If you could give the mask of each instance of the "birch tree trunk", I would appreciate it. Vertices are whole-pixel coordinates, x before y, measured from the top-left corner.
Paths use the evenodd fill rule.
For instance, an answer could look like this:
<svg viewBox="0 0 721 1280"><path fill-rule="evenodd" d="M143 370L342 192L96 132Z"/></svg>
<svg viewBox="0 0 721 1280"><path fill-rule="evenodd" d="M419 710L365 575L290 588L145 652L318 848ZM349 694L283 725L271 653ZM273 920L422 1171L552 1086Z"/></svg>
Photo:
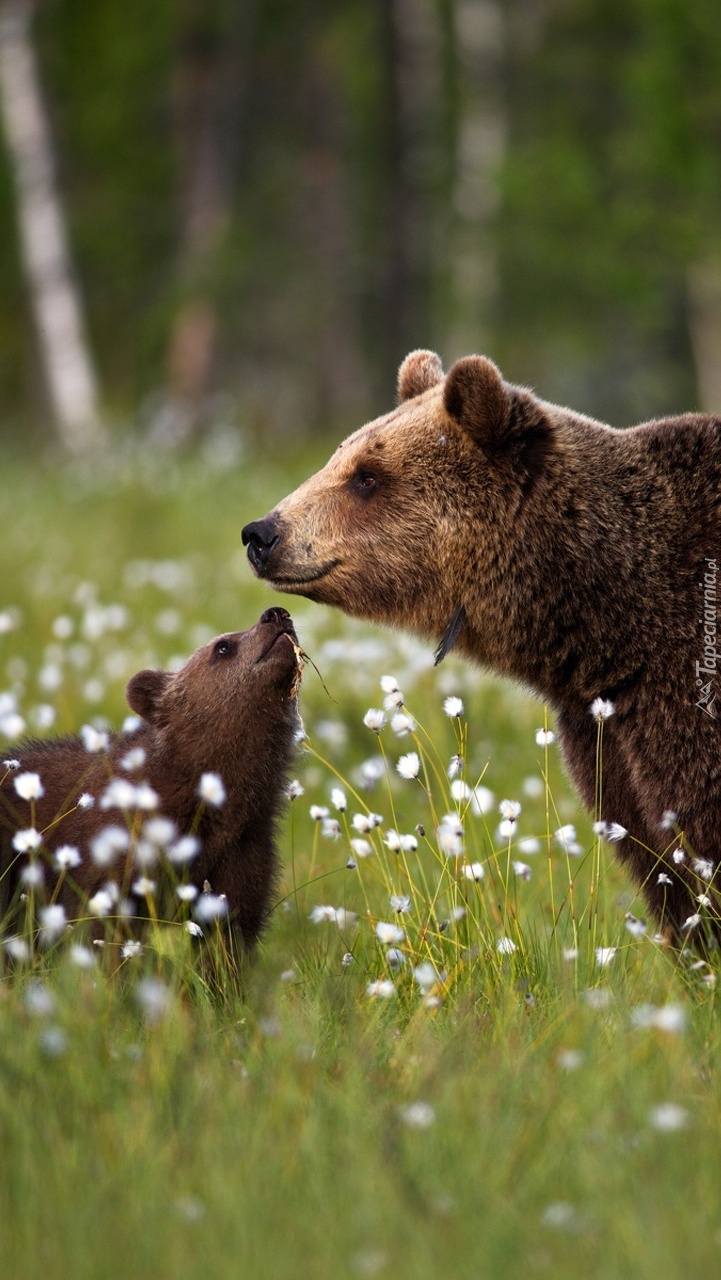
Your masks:
<svg viewBox="0 0 721 1280"><path fill-rule="evenodd" d="M700 411L721 416L721 258L717 256L696 264L688 271L687 288L689 303L689 327L694 358Z"/></svg>
<svg viewBox="0 0 721 1280"><path fill-rule="evenodd" d="M498 176L506 145L506 123L502 92L503 28L503 9L497 0L458 0L455 11L459 81L459 115L456 181L454 195L455 233L452 238L453 286L454 297L448 344L455 357L470 351L485 351L488 345L490 311L498 287L497 266L492 223L498 212L500 198Z"/></svg>
<svg viewBox="0 0 721 1280"><path fill-rule="evenodd" d="M86 338L80 294L73 278L62 206L55 181L50 127L41 94L38 68L30 33L33 11L31 0L6 0L0 6L0 110L14 178L22 256L57 433L64 448L77 453L100 442L102 434L97 404L96 378Z"/></svg>

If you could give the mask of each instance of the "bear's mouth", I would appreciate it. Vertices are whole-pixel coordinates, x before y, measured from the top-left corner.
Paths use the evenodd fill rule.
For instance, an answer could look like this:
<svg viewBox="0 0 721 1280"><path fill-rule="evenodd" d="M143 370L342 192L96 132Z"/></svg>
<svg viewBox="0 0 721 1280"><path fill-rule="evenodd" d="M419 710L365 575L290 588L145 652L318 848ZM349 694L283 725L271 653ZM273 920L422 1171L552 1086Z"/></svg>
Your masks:
<svg viewBox="0 0 721 1280"><path fill-rule="evenodd" d="M342 562L337 558L321 566L313 572L298 576L271 574L265 575L272 586L282 588L302 587L308 584L316 582L327 576L331 572Z"/></svg>

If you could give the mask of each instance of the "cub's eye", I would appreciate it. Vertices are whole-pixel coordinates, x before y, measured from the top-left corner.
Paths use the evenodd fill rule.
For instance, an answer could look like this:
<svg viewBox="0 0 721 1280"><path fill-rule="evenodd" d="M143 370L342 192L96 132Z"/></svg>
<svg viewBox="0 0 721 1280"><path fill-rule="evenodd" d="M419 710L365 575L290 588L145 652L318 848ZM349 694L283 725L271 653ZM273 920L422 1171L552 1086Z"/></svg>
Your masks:
<svg viewBox="0 0 721 1280"><path fill-rule="evenodd" d="M351 481L351 486L358 494L364 498L370 497L379 487L380 482L377 476L372 472L366 469L361 469L356 472Z"/></svg>
<svg viewBox="0 0 721 1280"><path fill-rule="evenodd" d="M219 657L223 657L230 656L233 651L233 645L227 640L222 639L216 642L214 649L214 656Z"/></svg>

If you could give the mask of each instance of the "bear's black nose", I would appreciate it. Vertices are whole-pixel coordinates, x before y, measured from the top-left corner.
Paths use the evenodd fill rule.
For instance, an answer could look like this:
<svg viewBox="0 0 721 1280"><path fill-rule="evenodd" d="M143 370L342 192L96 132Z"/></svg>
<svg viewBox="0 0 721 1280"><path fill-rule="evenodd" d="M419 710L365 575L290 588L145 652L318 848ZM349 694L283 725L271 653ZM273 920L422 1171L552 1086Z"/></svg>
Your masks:
<svg viewBox="0 0 721 1280"><path fill-rule="evenodd" d="M260 623L275 623L279 625L284 626L291 622L291 616L288 611L281 607L274 607L267 610L261 615Z"/></svg>
<svg viewBox="0 0 721 1280"><path fill-rule="evenodd" d="M267 561L279 540L277 529L277 522L273 516L268 516L261 520L250 523L243 528L241 535L243 545L248 545L248 558L256 571L261 577Z"/></svg>

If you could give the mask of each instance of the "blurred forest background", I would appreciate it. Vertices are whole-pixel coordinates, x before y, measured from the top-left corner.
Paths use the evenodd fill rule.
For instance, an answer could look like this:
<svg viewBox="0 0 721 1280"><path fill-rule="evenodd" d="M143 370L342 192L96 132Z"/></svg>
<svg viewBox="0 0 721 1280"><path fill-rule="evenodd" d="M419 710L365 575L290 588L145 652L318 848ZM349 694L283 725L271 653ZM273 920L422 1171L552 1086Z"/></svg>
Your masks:
<svg viewBox="0 0 721 1280"><path fill-rule="evenodd" d="M510 379L618 424L693 407L721 411L721 14L717 0L131 0L0 0L0 73L3 107L0 176L0 436L42 441L62 417L44 359L38 289L49 296L67 270L89 354L84 402L118 433L136 422L158 440L187 439L222 421L281 440L329 428L336 433L391 406L397 364L418 345L437 348L446 362L471 351L486 351ZM36 191L35 268L29 267L22 220ZM47 246L53 236L69 250L59 268ZM90 438L70 425L65 439L77 445ZM44 146L33 154L31 117Z"/></svg>

